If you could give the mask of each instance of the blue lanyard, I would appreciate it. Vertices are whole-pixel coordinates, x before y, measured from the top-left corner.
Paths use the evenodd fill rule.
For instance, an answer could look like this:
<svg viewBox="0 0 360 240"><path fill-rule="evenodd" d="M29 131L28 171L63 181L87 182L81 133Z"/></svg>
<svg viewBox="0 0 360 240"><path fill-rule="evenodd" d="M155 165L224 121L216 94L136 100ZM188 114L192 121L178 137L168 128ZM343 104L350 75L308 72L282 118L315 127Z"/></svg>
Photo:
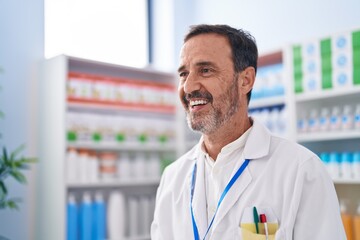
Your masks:
<svg viewBox="0 0 360 240"><path fill-rule="evenodd" d="M243 172L244 170L247 166L249 162L249 159L246 159L242 165L240 167L235 174L231 179L225 188L218 202L216 210L208 227L207 230L203 239L205 239L209 231L212 226L214 220L218 210L224 198L232 186ZM198 230L197 226L193 212L192 202L193 198L196 179L197 165L196 163L195 163L192 174L191 187L190 206L192 221L194 237L195 240L199 240L200 239Z"/></svg>

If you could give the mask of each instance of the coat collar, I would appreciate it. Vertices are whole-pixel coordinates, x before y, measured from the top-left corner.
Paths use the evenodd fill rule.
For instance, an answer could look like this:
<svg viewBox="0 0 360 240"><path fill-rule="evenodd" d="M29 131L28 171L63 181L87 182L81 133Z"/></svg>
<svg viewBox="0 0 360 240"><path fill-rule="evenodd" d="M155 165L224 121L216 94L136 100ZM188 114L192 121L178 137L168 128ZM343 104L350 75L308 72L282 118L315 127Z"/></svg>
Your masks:
<svg viewBox="0 0 360 240"><path fill-rule="evenodd" d="M192 161L197 160L197 175L193 203L193 209L200 236L204 236L208 226L207 217L205 189L205 183L204 176L205 172L204 165L204 156L201 150L202 138L197 145L190 151L187 159ZM243 156L239 157L240 159L234 170L232 175L235 173L245 159L254 160L262 157L268 154L270 146L270 142L271 136L268 130L258 121L254 120L253 123L253 127L249 135L243 151ZM238 180L234 184L219 208L212 227L214 230L216 227L239 199L250 183L252 179L249 169L247 167ZM192 171L189 171L190 175L185 184L184 189L190 189Z"/></svg>

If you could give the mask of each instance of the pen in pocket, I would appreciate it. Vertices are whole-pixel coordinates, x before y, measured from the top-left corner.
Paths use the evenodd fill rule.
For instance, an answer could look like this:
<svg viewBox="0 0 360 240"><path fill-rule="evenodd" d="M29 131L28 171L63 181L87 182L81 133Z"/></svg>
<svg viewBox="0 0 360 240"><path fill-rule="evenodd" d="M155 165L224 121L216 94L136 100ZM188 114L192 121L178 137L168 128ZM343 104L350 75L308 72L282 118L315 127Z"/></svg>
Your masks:
<svg viewBox="0 0 360 240"><path fill-rule="evenodd" d="M268 240L268 234L269 236L268 232L268 229L266 215L264 214L260 214L260 222L264 224L264 225L266 240Z"/></svg>
<svg viewBox="0 0 360 240"><path fill-rule="evenodd" d="M257 210L258 209L254 206L253 208L253 212L254 222L256 229L256 233L259 234L259 225L258 227L259 220L259 216Z"/></svg>

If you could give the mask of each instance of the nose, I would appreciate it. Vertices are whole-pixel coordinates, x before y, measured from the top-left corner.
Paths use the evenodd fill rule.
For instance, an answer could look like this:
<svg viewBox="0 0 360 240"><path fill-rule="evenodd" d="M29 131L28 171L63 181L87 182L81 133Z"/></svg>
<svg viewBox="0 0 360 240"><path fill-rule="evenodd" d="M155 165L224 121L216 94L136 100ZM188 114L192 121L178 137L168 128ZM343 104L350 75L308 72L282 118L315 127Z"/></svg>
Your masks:
<svg viewBox="0 0 360 240"><path fill-rule="evenodd" d="M199 80L196 76L195 74L191 73L190 72L185 81L182 85L183 91L186 93L190 93L197 90L200 90L200 84Z"/></svg>

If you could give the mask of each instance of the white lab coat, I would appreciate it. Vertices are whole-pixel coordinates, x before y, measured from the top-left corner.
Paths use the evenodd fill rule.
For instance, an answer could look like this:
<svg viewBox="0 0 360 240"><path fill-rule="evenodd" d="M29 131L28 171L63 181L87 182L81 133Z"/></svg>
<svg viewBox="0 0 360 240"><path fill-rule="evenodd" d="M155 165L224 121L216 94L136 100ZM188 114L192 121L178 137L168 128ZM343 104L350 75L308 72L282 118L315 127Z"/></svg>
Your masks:
<svg viewBox="0 0 360 240"><path fill-rule="evenodd" d="M250 133L243 152L234 170L235 172L245 159L250 159L249 164L243 173L235 183L224 199L218 211L207 239L222 240L242 239L240 224L246 221L244 211L254 206L269 209L278 221L279 227L275 236L275 240L342 240L346 239L340 216L338 201L333 183L320 160L316 155L299 145L272 135L262 124L254 120L253 128ZM193 209L201 240L207 229L207 217L203 157L199 144L164 170L157 194L154 218L151 228L151 240L189 240L194 239L190 210L190 188L192 172L195 162L197 161L197 175L193 203Z"/></svg>

